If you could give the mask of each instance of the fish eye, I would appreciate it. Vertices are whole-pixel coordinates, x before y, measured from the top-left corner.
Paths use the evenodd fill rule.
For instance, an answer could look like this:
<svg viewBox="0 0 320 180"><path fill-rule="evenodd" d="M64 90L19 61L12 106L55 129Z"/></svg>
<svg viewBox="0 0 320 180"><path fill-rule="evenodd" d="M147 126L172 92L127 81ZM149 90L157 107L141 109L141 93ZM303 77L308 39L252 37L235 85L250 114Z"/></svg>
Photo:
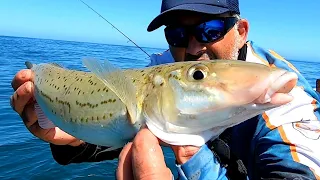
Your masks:
<svg viewBox="0 0 320 180"><path fill-rule="evenodd" d="M202 80L203 79L205 75L204 74L201 70L198 70L194 71L193 75L193 79L196 80Z"/></svg>
<svg viewBox="0 0 320 180"><path fill-rule="evenodd" d="M208 69L205 65L199 64L196 65L191 67L188 71L188 76L190 80L194 80L198 81L204 79L207 75Z"/></svg>

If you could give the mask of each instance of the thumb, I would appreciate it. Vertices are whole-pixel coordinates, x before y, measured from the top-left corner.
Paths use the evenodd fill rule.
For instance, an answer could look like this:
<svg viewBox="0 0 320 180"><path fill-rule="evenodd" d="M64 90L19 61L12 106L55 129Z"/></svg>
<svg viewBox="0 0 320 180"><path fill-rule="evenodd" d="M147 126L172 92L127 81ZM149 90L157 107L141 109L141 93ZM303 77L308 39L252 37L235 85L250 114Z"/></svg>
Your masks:
<svg viewBox="0 0 320 180"><path fill-rule="evenodd" d="M163 153L158 140L147 128L142 128L138 133L135 138L133 142L132 149L132 166L134 179L140 179L138 180L147 179L172 179L172 175L170 169L166 166Z"/></svg>

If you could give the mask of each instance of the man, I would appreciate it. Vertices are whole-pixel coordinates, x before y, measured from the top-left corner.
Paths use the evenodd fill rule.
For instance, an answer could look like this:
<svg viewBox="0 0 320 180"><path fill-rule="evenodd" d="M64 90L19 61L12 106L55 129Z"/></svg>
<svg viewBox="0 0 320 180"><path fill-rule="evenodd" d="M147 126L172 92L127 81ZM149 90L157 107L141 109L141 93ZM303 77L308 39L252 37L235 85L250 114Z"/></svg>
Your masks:
<svg viewBox="0 0 320 180"><path fill-rule="evenodd" d="M320 154L316 147L320 145L319 138L319 97L298 71L288 62L273 51L264 50L251 41L246 41L249 29L249 24L247 20L239 18L240 12L237 0L188 0L184 1L168 0L162 0L161 14L153 20L147 30L152 31L163 25L166 25L165 34L170 50L161 55L153 55L150 66L167 62L193 60L222 59L236 59L251 62L261 63L270 66L276 66L292 71L297 72L299 77L298 86L293 89L292 94L294 100L285 106L268 111L228 130L226 136L218 141L209 142L202 147L185 146L181 147L173 146L172 148L176 156L178 171L182 179L199 178L213 179L230 177L234 179L233 174L240 174L234 170L242 166L236 166L230 161L225 162L223 154L231 149L231 159L242 162L248 171L248 178L253 179L317 179L320 175ZM37 118L33 109L32 103L27 103L32 96L32 83L28 82L31 76L31 71L23 70L18 73L12 83L15 92L13 96L13 107L21 116L29 130L36 136L50 143L51 150L56 161L61 164L77 163L88 161L100 161L118 157L120 150L93 155L104 149L81 141L63 132L57 128L48 130L41 129L37 123ZM133 143L129 143L120 154L117 176L120 179L128 179L133 176L139 179L171 179L171 174L165 165L159 143L147 129L143 129L138 134ZM220 147L228 147L223 150L219 152Z"/></svg>

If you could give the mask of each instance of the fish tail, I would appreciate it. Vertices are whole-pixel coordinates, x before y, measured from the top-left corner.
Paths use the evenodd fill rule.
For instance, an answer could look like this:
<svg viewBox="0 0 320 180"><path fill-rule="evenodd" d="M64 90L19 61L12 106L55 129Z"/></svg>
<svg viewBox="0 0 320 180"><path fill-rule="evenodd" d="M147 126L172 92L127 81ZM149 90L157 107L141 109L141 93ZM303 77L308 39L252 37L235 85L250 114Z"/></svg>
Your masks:
<svg viewBox="0 0 320 180"><path fill-rule="evenodd" d="M28 69L30 69L34 66L33 65L30 61L26 61L25 64Z"/></svg>

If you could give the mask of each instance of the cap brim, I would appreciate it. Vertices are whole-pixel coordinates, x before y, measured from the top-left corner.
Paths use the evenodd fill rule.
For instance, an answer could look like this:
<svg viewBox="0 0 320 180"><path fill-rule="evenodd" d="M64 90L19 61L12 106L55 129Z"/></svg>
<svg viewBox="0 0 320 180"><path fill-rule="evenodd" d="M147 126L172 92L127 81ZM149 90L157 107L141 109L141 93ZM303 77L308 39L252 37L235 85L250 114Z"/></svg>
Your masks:
<svg viewBox="0 0 320 180"><path fill-rule="evenodd" d="M153 20L149 25L147 29L148 32L150 32L156 29L157 29L163 25L165 25L166 20L167 21L165 17L169 12L185 10L183 11L190 11L208 14L213 14L211 15L217 14L221 14L229 11L229 9L222 7L215 6L204 4L184 4L175 7L163 12L160 14L155 18Z"/></svg>

